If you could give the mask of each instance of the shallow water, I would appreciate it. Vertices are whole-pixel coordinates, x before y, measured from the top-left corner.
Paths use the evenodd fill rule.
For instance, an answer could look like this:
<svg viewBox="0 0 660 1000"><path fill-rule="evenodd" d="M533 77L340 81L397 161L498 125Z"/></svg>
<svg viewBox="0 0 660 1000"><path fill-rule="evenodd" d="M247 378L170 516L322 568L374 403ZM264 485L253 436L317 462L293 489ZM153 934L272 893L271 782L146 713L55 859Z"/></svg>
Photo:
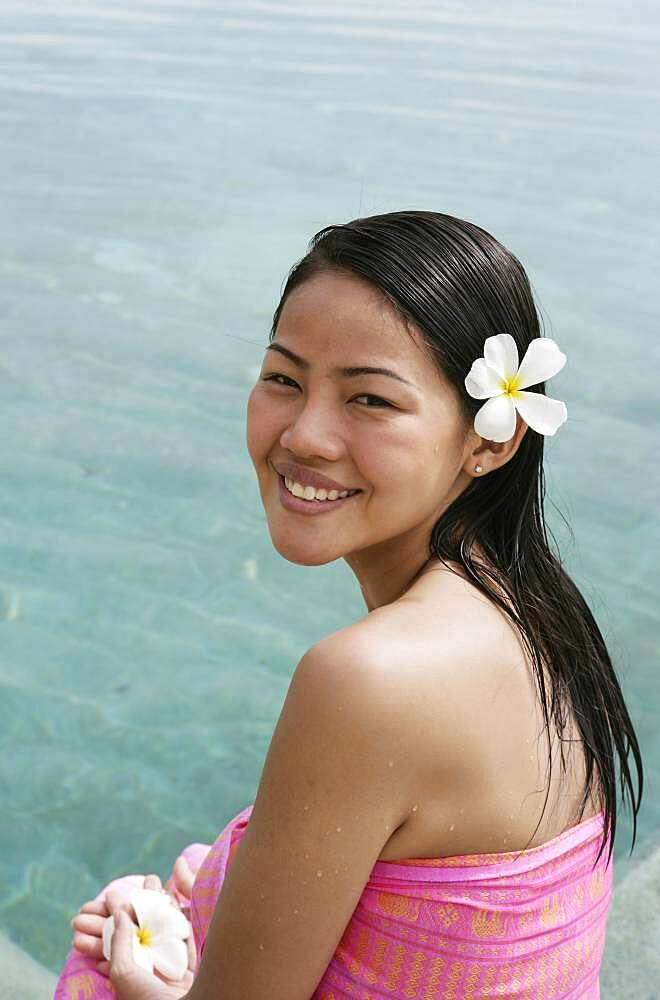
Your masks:
<svg viewBox="0 0 660 1000"><path fill-rule="evenodd" d="M574 526L575 548L551 504L547 513L571 571L599 621L619 671L645 756L648 784L639 830L645 839L660 828L658 634L658 207L660 74L658 11L650 2L528 3L399 4L116 0L111 3L5 1L0 11L3 344L0 358L6 434L2 457L2 527L0 713L0 928L54 970L68 948L71 913L107 879L130 870L166 872L186 842L209 839L251 799L293 666L311 642L364 613L357 585L343 563L312 570L284 563L272 550L244 441L244 410L282 278L312 233L327 223L402 207L431 208L471 219L494 233L523 260L532 280L547 327L570 359L549 393L567 401L570 419L547 445L548 494ZM615 879L626 869L631 824L621 821Z"/></svg>

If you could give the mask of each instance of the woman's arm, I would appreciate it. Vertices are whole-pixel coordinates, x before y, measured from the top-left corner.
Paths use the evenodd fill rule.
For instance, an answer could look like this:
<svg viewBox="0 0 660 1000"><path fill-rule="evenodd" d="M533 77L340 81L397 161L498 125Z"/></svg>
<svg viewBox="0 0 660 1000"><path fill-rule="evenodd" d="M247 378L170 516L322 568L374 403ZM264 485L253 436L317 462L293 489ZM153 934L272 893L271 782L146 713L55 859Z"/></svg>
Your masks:
<svg viewBox="0 0 660 1000"><path fill-rule="evenodd" d="M228 869L214 912L202 958L187 1000L309 1000L327 968L385 843L406 818L414 799L413 762L405 751L411 716L391 671L384 672L378 652L353 627L325 639L304 656L295 672L269 748L249 824Z"/></svg>

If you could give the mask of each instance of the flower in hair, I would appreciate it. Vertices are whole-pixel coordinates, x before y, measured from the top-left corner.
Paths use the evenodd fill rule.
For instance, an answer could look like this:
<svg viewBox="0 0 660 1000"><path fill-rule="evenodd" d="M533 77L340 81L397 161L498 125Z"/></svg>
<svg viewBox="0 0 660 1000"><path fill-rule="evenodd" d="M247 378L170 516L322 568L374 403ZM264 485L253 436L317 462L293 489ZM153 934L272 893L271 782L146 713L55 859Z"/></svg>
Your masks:
<svg viewBox="0 0 660 1000"><path fill-rule="evenodd" d="M465 380L465 389L474 398L488 400L475 415L474 428L477 434L488 440L503 442L514 436L516 425L516 410L531 429L545 435L553 435L567 419L567 409L565 403L538 393L520 391L548 379L564 368L567 358L553 339L539 337L531 341L520 365L516 342L510 334L504 333L489 337L484 342L484 356L475 360Z"/></svg>

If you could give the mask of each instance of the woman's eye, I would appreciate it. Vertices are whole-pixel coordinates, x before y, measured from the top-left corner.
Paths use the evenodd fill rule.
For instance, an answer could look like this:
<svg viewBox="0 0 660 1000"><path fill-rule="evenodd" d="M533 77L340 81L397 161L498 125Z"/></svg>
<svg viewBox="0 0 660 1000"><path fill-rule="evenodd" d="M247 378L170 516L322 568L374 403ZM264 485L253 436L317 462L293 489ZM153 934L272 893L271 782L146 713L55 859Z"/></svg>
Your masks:
<svg viewBox="0 0 660 1000"><path fill-rule="evenodd" d="M370 394L362 394L354 398L353 402L359 399L365 399L375 401L374 403L362 404L367 406L367 408L372 408L373 406L380 407L388 407L392 408L392 404L380 397Z"/></svg>
<svg viewBox="0 0 660 1000"><path fill-rule="evenodd" d="M278 373L274 373L263 377L262 380L266 382L273 381L280 379L285 379L287 382L275 382L279 385L283 385L290 384L297 387L297 383L292 379L287 376Z"/></svg>

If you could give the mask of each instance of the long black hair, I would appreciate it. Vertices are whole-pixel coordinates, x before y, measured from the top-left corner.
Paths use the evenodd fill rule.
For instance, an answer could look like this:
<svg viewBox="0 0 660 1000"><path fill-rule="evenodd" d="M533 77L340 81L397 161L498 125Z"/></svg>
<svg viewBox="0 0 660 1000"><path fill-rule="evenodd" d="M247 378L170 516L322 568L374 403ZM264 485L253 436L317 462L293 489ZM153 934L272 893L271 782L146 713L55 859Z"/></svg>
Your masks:
<svg viewBox="0 0 660 1000"><path fill-rule="evenodd" d="M446 509L431 531L428 557L461 564L468 578L509 616L530 654L542 706L552 774L551 720L560 740L562 771L566 769L563 746L567 706L572 709L583 740L586 774L580 818L591 793L595 769L602 792L605 828L596 864L611 832L608 864L613 850L617 813L616 752L624 802L627 793L633 809L633 848L643 785L643 768L638 742L604 638L580 591L551 550L544 515L545 481L543 467L544 436L529 429L512 458L484 477L475 479ZM482 355L485 338L505 331L513 336L521 359L531 341L542 333L528 277L519 260L487 231L468 221L444 214L424 211L402 211L368 217L324 228L309 243L308 252L290 271L274 316L270 336L272 341L286 297L306 279L335 268L364 278L381 291L404 319L420 333L431 356L458 392L468 426L483 403L467 394L464 381L474 359ZM638 771L636 796L628 760L631 751ZM486 563L473 557L475 543L488 559ZM545 393L544 382L526 390ZM550 788L549 780L541 820L547 804Z"/></svg>

